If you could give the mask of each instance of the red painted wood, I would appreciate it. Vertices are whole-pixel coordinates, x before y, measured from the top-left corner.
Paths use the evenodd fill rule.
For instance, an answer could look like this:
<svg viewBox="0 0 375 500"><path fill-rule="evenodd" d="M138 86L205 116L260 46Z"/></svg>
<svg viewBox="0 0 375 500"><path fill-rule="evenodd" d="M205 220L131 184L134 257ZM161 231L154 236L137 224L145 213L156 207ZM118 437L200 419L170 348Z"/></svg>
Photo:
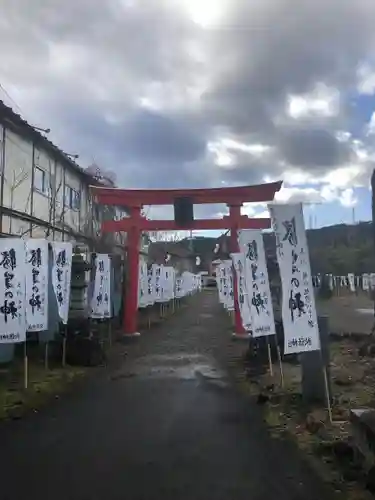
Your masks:
<svg viewBox="0 0 375 500"><path fill-rule="evenodd" d="M149 220L142 218L138 220L137 225L141 231L165 231L188 230L210 230L231 229L233 222L228 216L220 219L207 219L195 220L188 226L179 226L172 220ZM237 223L238 227L242 229L267 229L271 227L270 218L249 218L246 216L242 216ZM129 217L116 221L104 221L102 224L102 231L107 232L128 231L136 223Z"/></svg>
<svg viewBox="0 0 375 500"><path fill-rule="evenodd" d="M99 203L104 204L117 206L152 205L164 205L173 204L176 198L185 197L191 198L193 204L200 204L223 203L236 205L248 202L262 202L273 200L276 192L280 190L282 185L282 181L277 182L255 185L225 188L201 189L154 190L133 190L114 188L91 186L91 190L96 197Z"/></svg>
<svg viewBox="0 0 375 500"><path fill-rule="evenodd" d="M245 229L241 223L242 216L240 212L241 208L240 206L230 206L229 209L230 211L229 218L232 222L231 221L230 240L230 249L233 254L239 251L238 236L238 229ZM236 271L233 262L232 264L233 283L234 303L235 327L235 335L243 337L247 337L248 334L244 328L241 316L238 298L238 291ZM266 219L269 223L270 223L270 219Z"/></svg>
<svg viewBox="0 0 375 500"><path fill-rule="evenodd" d="M231 229L231 247L232 253L238 251L237 231L241 229L266 229L270 227L270 219L250 218L241 215L241 205L246 202L264 202L273 200L276 192L280 190L282 182L276 182L267 184L239 187L211 189L149 190L127 190L92 186L91 190L99 203L114 206L127 206L130 216L119 221L104 221L101 229L105 232L127 231L128 235L127 247L128 267L126 293L124 312L124 334L134 334L137 328L138 279L139 265L139 244L142 231L195 230ZM230 214L222 219L200 220L195 220L189 226L179 227L174 220L148 220L141 216L141 208L145 205L162 205L173 204L176 198L190 197L193 204L216 203L226 203L230 209ZM237 294L237 283L234 272L234 280L235 330L237 334L247 335L243 327L239 309Z"/></svg>
<svg viewBox="0 0 375 500"><path fill-rule="evenodd" d="M139 248L141 232L139 228L136 224L128 230L127 261L127 281L123 322L125 335L131 335L137 332L138 318L138 285L139 263ZM137 221L140 217L140 207L136 208L132 208L131 213L133 220Z"/></svg>

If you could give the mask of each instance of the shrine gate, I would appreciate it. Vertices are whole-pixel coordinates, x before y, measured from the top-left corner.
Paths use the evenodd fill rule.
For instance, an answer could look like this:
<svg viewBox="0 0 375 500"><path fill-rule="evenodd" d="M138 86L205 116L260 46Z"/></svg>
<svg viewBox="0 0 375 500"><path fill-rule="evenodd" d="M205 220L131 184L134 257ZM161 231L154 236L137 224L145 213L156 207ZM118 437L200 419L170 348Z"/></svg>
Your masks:
<svg viewBox="0 0 375 500"><path fill-rule="evenodd" d="M129 216L117 221L102 221L102 232L127 232L127 263L128 269L123 323L125 335L140 335L137 331L139 252L140 239L142 232L188 230L211 230L230 229L230 252L238 252L238 229L266 229L270 227L270 218L250 218L241 214L241 205L248 202L264 202L273 201L276 192L280 190L282 182L278 182L248 186L223 188L203 189L149 190L132 190L92 186L90 187L98 203L110 206L127 206ZM148 220L140 213L144 205L165 205L174 204L177 200L188 200L192 204L226 204L229 208L229 215L219 219L192 219L189 223L177 224L175 220ZM237 282L234 271L235 336L247 335L243 328L237 298Z"/></svg>

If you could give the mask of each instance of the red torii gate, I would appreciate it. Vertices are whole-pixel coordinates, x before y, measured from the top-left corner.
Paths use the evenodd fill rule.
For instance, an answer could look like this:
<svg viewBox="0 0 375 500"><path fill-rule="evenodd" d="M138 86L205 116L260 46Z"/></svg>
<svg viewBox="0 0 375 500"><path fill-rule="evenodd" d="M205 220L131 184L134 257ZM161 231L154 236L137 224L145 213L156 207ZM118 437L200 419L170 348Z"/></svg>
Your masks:
<svg viewBox="0 0 375 500"><path fill-rule="evenodd" d="M127 206L129 211L129 216L117 221L103 221L102 226L102 232L113 232L124 231L128 232L127 243L128 276L124 312L124 335L140 335L137 331L139 252L140 237L142 232L184 230L207 230L230 229L230 240L231 252L238 252L237 230L242 229L266 229L270 227L270 218L250 218L241 214L241 206L246 202L265 202L273 200L276 192L280 190L283 181L249 186L224 188L202 189L148 190L141 189L133 190L91 186L92 191L99 203L111 206ZM219 219L198 219L193 221L188 225L178 226L174 220L147 220L141 213L142 207L146 205L169 205L182 198L191 199L192 204L226 204L229 208L229 215ZM235 334L241 335L245 334L242 324L237 297L237 282L234 278Z"/></svg>

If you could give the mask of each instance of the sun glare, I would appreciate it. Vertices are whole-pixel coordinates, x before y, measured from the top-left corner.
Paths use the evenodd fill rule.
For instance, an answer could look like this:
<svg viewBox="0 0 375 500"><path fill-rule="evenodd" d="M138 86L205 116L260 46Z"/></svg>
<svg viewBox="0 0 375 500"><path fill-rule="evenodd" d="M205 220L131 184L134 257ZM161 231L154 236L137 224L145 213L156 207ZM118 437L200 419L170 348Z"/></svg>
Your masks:
<svg viewBox="0 0 375 500"><path fill-rule="evenodd" d="M198 25L204 28L208 28L213 27L218 24L221 20L225 9L226 0L181 0L183 5L192 21Z"/></svg>

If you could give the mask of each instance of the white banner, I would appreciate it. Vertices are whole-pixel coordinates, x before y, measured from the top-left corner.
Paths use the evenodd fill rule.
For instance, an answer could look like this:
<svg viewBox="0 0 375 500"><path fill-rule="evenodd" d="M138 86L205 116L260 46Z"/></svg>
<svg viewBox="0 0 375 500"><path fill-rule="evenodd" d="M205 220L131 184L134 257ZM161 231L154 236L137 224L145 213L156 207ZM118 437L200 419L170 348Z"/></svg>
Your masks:
<svg viewBox="0 0 375 500"><path fill-rule="evenodd" d="M232 253L231 256L236 273L238 298L239 309L242 321L243 328L247 331L252 330L252 321L251 308L249 303L250 299L247 287L245 263L245 254L242 252L238 253Z"/></svg>
<svg viewBox="0 0 375 500"><path fill-rule="evenodd" d="M329 274L328 277L328 286L331 291L334 289L335 282L334 281L332 274Z"/></svg>
<svg viewBox="0 0 375 500"><path fill-rule="evenodd" d="M44 239L29 239L25 241L26 251L26 312L27 330L31 332L35 332L48 330L48 278L49 266L48 241Z"/></svg>
<svg viewBox="0 0 375 500"><path fill-rule="evenodd" d="M166 269L165 276L165 281L164 300L170 301L168 300L173 300L174 296L175 278L175 271L173 267L169 266L164 269Z"/></svg>
<svg viewBox="0 0 375 500"><path fill-rule="evenodd" d="M26 252L24 240L16 238L5 238L0 240L0 343L13 343L24 342L26 339L26 327L27 329L25 296L26 290L25 282L26 264Z"/></svg>
<svg viewBox="0 0 375 500"><path fill-rule="evenodd" d="M224 272L224 268L222 263L220 263L216 268L215 273L216 271L216 279L218 294L220 304L224 304L225 300L224 299L224 276L223 278Z"/></svg>
<svg viewBox="0 0 375 500"><path fill-rule="evenodd" d="M270 204L269 209L276 238L276 248L283 293L282 308L282 313L285 341L284 354L320 350L320 340L318 327L314 293L311 275L307 242L304 224L302 204Z"/></svg>
<svg viewBox="0 0 375 500"><path fill-rule="evenodd" d="M70 300L71 278L72 256L72 242L53 242L53 260L54 258L52 273L53 286L56 296L58 307L59 316L64 324L66 325L68 321Z"/></svg>
<svg viewBox="0 0 375 500"><path fill-rule="evenodd" d="M151 265L149 269L148 267L147 276L147 305L150 306L154 304L155 302L155 289L153 281L153 276L152 267Z"/></svg>
<svg viewBox="0 0 375 500"><path fill-rule="evenodd" d="M353 292L355 292L356 288L355 287L355 275L352 273L348 273L348 279L350 290Z"/></svg>
<svg viewBox="0 0 375 500"><path fill-rule="evenodd" d="M138 308L144 308L148 306L148 299L149 301L148 292L148 283L147 268L147 264L144 260L140 260L139 265L138 288Z"/></svg>
<svg viewBox="0 0 375 500"><path fill-rule="evenodd" d="M364 291L368 291L370 287L369 286L369 275L370 274L366 273L362 275L362 288Z"/></svg>
<svg viewBox="0 0 375 500"><path fill-rule="evenodd" d="M175 280L175 294L176 298L180 298L183 297L183 280L182 276L177 276Z"/></svg>
<svg viewBox="0 0 375 500"><path fill-rule="evenodd" d="M232 260L223 260L223 285L224 293L223 291L224 299L224 306L227 310L232 311L234 310L234 302L233 283L233 279Z"/></svg>
<svg viewBox="0 0 375 500"><path fill-rule="evenodd" d="M153 264L152 267L153 279L153 283L155 298L155 302L159 303L162 302L162 267L157 264Z"/></svg>
<svg viewBox="0 0 375 500"><path fill-rule="evenodd" d="M263 236L261 230L244 230L239 231L238 240L240 250L245 253L246 261L245 260L246 270L246 284L248 291L251 310L253 337L258 337L276 334L273 309L272 297L270 289L268 272L264 247Z"/></svg>
<svg viewBox="0 0 375 500"><path fill-rule="evenodd" d="M94 289L91 304L91 317L97 319L107 318L111 317L111 309L110 284L111 262L108 254L96 254L95 265L95 276Z"/></svg>

